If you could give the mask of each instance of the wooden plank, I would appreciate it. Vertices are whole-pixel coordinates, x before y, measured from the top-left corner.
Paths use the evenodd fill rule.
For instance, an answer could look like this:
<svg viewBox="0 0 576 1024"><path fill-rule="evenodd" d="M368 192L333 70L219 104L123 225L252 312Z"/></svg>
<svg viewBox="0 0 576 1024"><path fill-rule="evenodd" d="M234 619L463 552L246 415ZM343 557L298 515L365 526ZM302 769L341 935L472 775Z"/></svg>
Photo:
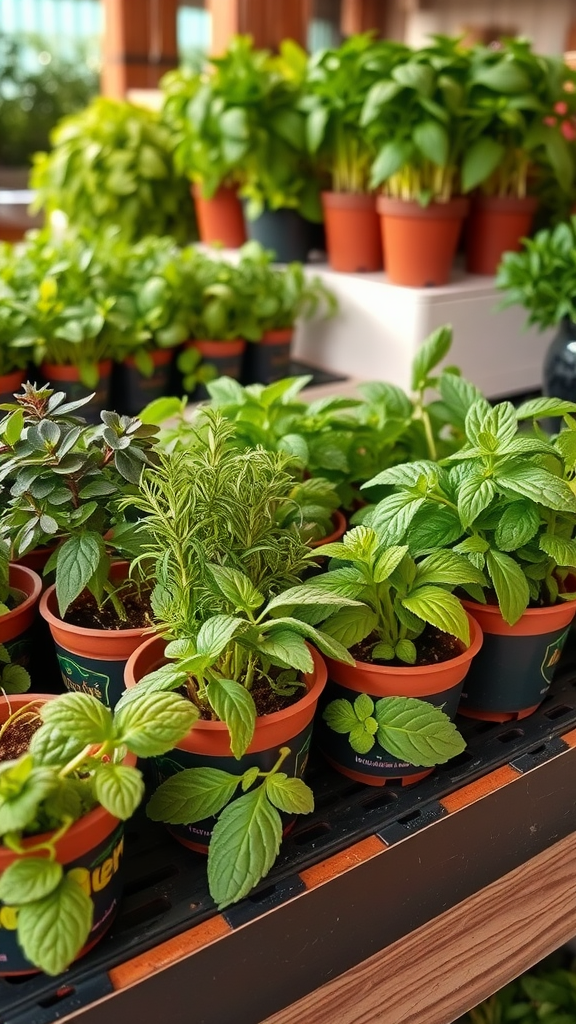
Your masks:
<svg viewBox="0 0 576 1024"><path fill-rule="evenodd" d="M572 834L409 935L283 1010L267 1018L263 1024L369 1024L448 1024L576 934L576 887L574 869L576 858L576 832Z"/></svg>
<svg viewBox="0 0 576 1024"><path fill-rule="evenodd" d="M286 38L293 39L305 48L309 21L312 13L312 0L263 0L206 0L206 9L211 15L212 27L211 54L216 55L223 53L229 44L231 36L237 33L251 35L256 47L277 50L281 41Z"/></svg>
<svg viewBox="0 0 576 1024"><path fill-rule="evenodd" d="M141 0L103 0L104 16L103 61L101 80L101 90L103 95L119 99L124 98L129 89L148 89L155 88L163 74L178 64L176 28L177 0L163 0L154 4L142 4Z"/></svg>

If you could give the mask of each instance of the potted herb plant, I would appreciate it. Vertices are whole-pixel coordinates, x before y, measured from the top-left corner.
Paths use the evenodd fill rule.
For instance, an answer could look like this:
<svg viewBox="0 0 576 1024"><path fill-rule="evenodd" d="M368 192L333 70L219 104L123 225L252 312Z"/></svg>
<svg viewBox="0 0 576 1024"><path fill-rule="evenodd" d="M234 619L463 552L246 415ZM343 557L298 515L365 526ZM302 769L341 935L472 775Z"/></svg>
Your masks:
<svg viewBox="0 0 576 1024"><path fill-rule="evenodd" d="M31 684L30 671L34 643L33 628L37 614L42 585L39 576L30 568L9 562L9 545L1 541L0 546L0 660L1 668L0 688L6 693L22 693L27 691Z"/></svg>
<svg viewBox="0 0 576 1024"><path fill-rule="evenodd" d="M165 75L162 80L163 100L162 118L174 137L174 160L176 168L191 181L200 238L203 243L217 243L230 248L240 247L246 240L243 214L237 190L240 179L240 167L249 145L234 86L236 44L232 43L226 54L217 60L212 60L208 68L202 71L182 67Z"/></svg>
<svg viewBox="0 0 576 1024"><path fill-rule="evenodd" d="M286 457L261 450L240 451L229 444L233 428L214 413L201 429L201 442L185 452L161 455L160 467L144 472L135 506L146 518L146 555L155 558L157 583L152 599L160 637L150 639L132 657L126 669L127 692L119 706L124 708L161 690L181 688L202 713L196 727L157 768L162 782L148 809L153 818L166 821L177 838L196 849L209 847L208 872L210 891L220 907L241 898L267 873L277 854L283 827L278 811L303 813L312 808L311 794L302 781L308 753L313 714L326 677L324 664L314 647L336 659L349 659L345 648L318 626L334 612L357 602L301 583L310 551L294 526L283 523L291 502L293 481L286 469ZM186 796L177 808L173 798L180 789Z"/></svg>
<svg viewBox="0 0 576 1024"><path fill-rule="evenodd" d="M15 555L20 557L44 544L55 545L43 571L55 570L55 581L42 596L40 610L51 629L64 682L67 688L89 692L113 706L123 688L123 664L153 623L144 585L140 596L136 579L128 578L128 563L113 563L113 556L131 555L134 530L117 508L119 496L135 490L143 467L151 457L151 441L156 429L106 411L100 427L91 427L75 415L82 403L66 403L64 394L26 385L14 411L0 423L1 450L0 479L11 488L0 518L0 535L9 541Z"/></svg>
<svg viewBox="0 0 576 1024"><path fill-rule="evenodd" d="M553 327L558 329L546 353L543 368L543 394L567 400L574 399L576 384L576 306L573 282L573 254L576 243L576 218L572 217L569 223L561 223L552 228L540 230L532 239L524 239L522 251L515 253L506 253L498 270L496 283L505 293L503 306L520 305L528 312L527 323L535 325L542 330Z"/></svg>
<svg viewBox="0 0 576 1024"><path fill-rule="evenodd" d="M0 905L3 926L0 932L1 975L33 973L39 970L56 976L101 939L113 920L122 890L120 870L123 852L123 821L131 816L143 797L144 785L140 771L135 766L136 758L164 753L191 727L198 716L195 707L177 694L165 693L122 710L115 716L90 695L78 693L55 697L5 697L0 700Z"/></svg>
<svg viewBox="0 0 576 1024"><path fill-rule="evenodd" d="M377 151L372 165L370 183L372 188L383 187L377 205L380 214L387 271L390 283L417 287L444 284L448 281L458 238L470 202L459 194L459 171L463 142L462 118L464 113L467 59L455 39L436 37L432 44L409 54L406 59L394 65L386 79L373 85L365 100L360 122Z"/></svg>
<svg viewBox="0 0 576 1024"><path fill-rule="evenodd" d="M350 36L337 48L320 50L309 58L305 89L306 124L308 147L320 175L330 180L331 188L322 192L322 203L326 228L328 261L333 269L344 272L377 271L383 266L382 245L375 196L370 187L370 169L375 156L374 147L360 123L360 116L368 92L379 83L385 91L391 68L407 56L408 50L404 45L390 41L376 41L371 33Z"/></svg>
<svg viewBox="0 0 576 1024"><path fill-rule="evenodd" d="M500 721L526 717L540 704L548 690L567 632L576 611L571 573L576 564L576 499L573 489L574 465L573 422L574 404L550 399L534 399L515 409L509 401L491 407L485 399L474 402L465 417L466 444L440 464L423 462L393 467L376 476L368 485L393 486L395 491L377 505L369 522L385 531L391 543L405 537L413 554L449 547L486 575L485 584L462 583L465 605L482 627L485 643L467 678L459 711L471 717ZM565 413L570 428L551 441L541 431L519 432L519 423ZM414 536L410 528L417 514L424 516Z"/></svg>
<svg viewBox="0 0 576 1024"><path fill-rule="evenodd" d="M466 134L468 142L462 163L462 185L464 193L473 192L470 216L467 229L467 268L470 273L494 274L503 252L519 249L521 239L529 233L537 204L538 179L545 173L553 175L556 189L570 195L574 174L574 163L570 144L562 130L562 120L556 116L559 104L565 114L576 105L573 96L576 74L562 59L535 54L528 40L511 39L503 42L499 48L475 47L471 53L467 91Z"/></svg>
<svg viewBox="0 0 576 1024"><path fill-rule="evenodd" d="M30 182L36 193L34 210L44 210L48 217L55 211L62 211L73 228L98 233L107 225L116 226L127 241L134 241L147 234L172 235L184 243L191 238L191 207L185 178L180 176L174 169L172 135L155 111L118 100L98 96L82 111L64 118L51 133L52 151L35 155Z"/></svg>

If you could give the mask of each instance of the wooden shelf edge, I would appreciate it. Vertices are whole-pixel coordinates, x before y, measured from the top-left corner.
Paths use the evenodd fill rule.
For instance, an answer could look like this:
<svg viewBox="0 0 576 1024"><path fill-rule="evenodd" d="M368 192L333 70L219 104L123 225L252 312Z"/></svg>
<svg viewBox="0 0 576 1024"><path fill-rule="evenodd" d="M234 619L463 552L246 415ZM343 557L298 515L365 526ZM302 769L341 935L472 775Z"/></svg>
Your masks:
<svg viewBox="0 0 576 1024"><path fill-rule="evenodd" d="M283 1010L267 1018L265 1024L350 1024L448 1024L576 934L576 887L574 883L574 865L576 861L576 832L564 839L384 950Z"/></svg>

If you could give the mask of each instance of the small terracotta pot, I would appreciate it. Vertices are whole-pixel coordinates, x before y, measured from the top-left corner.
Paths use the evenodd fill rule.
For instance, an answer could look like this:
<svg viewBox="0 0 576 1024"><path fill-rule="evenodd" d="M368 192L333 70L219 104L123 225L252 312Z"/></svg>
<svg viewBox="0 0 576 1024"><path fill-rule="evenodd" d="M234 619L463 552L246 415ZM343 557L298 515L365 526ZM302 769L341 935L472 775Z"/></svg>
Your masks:
<svg viewBox="0 0 576 1024"><path fill-rule="evenodd" d="M480 624L484 634L484 645L467 678L459 708L459 714L482 720L502 722L523 719L534 712L547 694L571 623L576 613L576 602L566 602L546 608L527 609L515 625L511 627L505 622L497 605L482 605L466 599L463 604Z"/></svg>
<svg viewBox="0 0 576 1024"><path fill-rule="evenodd" d="M88 388L80 381L78 368L74 366L43 363L40 369L46 382L53 386L55 390L62 389L66 394L68 401L75 401L94 393L94 397L77 412L89 422L100 423L100 411L109 407L113 364L111 360L105 360L98 364L99 379L95 389Z"/></svg>
<svg viewBox="0 0 576 1024"><path fill-rule="evenodd" d="M14 393L19 391L27 376L25 370L15 370L8 374L0 375L0 403L14 402Z"/></svg>
<svg viewBox="0 0 576 1024"><path fill-rule="evenodd" d="M377 200L388 279L391 284L413 287L425 287L445 285L449 282L452 265L463 221L469 206L469 200L460 196L445 203L432 202L426 208L417 203L379 196Z"/></svg>
<svg viewBox="0 0 576 1024"><path fill-rule="evenodd" d="M330 543L338 542L347 530L348 526L346 518L340 509L336 509L332 514L332 521L334 528L333 532L321 539L309 541L309 546L313 548L319 548Z"/></svg>
<svg viewBox="0 0 576 1024"><path fill-rule="evenodd" d="M277 761L281 746L289 746L292 751L282 765L282 771L293 777L302 777L307 764L314 714L319 698L326 683L326 666L318 652L310 648L314 664L313 672L303 676L308 692L296 703L285 709L257 718L254 737L246 753L239 761L232 754L227 726L221 722L200 720L167 756L154 759L157 775L157 784L182 769L201 767L215 767L239 775L255 764L263 770L270 770ZM146 675L165 663L164 652L166 641L159 637L153 637L143 643L127 662L125 673L126 689L132 688ZM182 844L206 853L215 819L211 818L191 825L170 826L170 831Z"/></svg>
<svg viewBox="0 0 576 1024"><path fill-rule="evenodd" d="M79 955L83 956L101 939L113 922L122 892L122 878L119 870L123 852L123 824L99 806L72 825L56 844L57 858L67 871L76 870L78 878L89 891L94 907L94 924L87 943ZM38 973L38 969L26 959L16 940L16 915L14 910L0 903L0 977ZM54 698L49 694L11 695L9 699L12 712L33 702L44 702ZM16 855L0 845L0 875L14 860ZM0 700L0 724L7 720L8 702ZM36 846L46 835L23 840L25 845ZM134 766L136 758L128 753L123 763Z"/></svg>
<svg viewBox="0 0 576 1024"><path fill-rule="evenodd" d="M30 569L41 577L45 566L58 545L47 545L35 548L19 558L15 560L15 563Z"/></svg>
<svg viewBox="0 0 576 1024"><path fill-rule="evenodd" d="M333 192L323 192L321 196L326 230L327 250L329 264L334 270L349 273L379 271L383 265L382 241L375 195Z"/></svg>
<svg viewBox="0 0 576 1024"><path fill-rule="evenodd" d="M149 402L162 397L168 393L174 349L154 349L149 352L154 365L154 371L150 377L144 376L138 369L134 357L127 357L122 364L116 365L114 383L115 406L121 413L135 417Z"/></svg>
<svg viewBox="0 0 576 1024"><path fill-rule="evenodd" d="M24 599L17 607L0 617L0 643L6 647L12 663L20 665L31 673L35 642L34 629L42 586L42 580L34 571L22 565L11 562L9 572L9 586L24 595Z"/></svg>
<svg viewBox="0 0 576 1024"><path fill-rule="evenodd" d="M43 594L40 603L40 613L47 622L54 641L63 681L67 690L89 693L100 700L107 706L113 708L124 691L124 668L129 657L141 644L144 638L150 635L150 628L136 628L113 630L85 628L65 622L59 615L55 589L53 584ZM112 567L110 575L113 581L120 581L127 578L129 562L117 562Z"/></svg>
<svg viewBox="0 0 576 1024"><path fill-rule="evenodd" d="M480 195L473 197L466 227L466 269L470 274L494 275L504 251L520 251L522 238L529 233L538 202L535 197L516 198L512 197L487 197Z"/></svg>
<svg viewBox="0 0 576 1024"><path fill-rule="evenodd" d="M469 614L471 641L469 647L453 659L432 665L391 667L356 661L353 667L327 659L329 681L321 702L320 713L331 701L341 698L353 702L358 694L368 694L375 703L380 698L394 696L415 697L442 708L451 719L455 718L464 679L482 644L482 628ZM398 759L376 743L366 755L360 755L351 748L347 735L339 734L330 729L320 714L318 724L318 746L331 765L339 772L357 781L374 786L381 786L391 779L400 778L403 785L419 781L431 773L435 768L423 769Z"/></svg>
<svg viewBox="0 0 576 1024"><path fill-rule="evenodd" d="M193 183L191 190L194 199L200 239L205 244L220 244L227 248L238 248L246 242L246 234L242 207L235 188L221 186L212 198L203 198L201 186Z"/></svg>
<svg viewBox="0 0 576 1024"><path fill-rule="evenodd" d="M245 383L255 383L270 384L289 375L291 350L294 331L293 327L265 332L259 342L248 344L245 353L243 377Z"/></svg>

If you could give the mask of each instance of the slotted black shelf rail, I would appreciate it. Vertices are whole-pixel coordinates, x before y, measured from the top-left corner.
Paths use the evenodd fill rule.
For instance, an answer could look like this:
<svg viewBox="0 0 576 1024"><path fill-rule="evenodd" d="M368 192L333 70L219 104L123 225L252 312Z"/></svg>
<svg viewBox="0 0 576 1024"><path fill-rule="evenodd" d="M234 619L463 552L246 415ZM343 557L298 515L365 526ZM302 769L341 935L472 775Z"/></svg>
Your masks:
<svg viewBox="0 0 576 1024"><path fill-rule="evenodd" d="M367 787L343 777L318 760L311 763L308 779L315 793L315 813L302 818L283 843L281 854L271 873L249 897L223 913L233 928L252 920L305 889L298 872L368 836L378 835L391 845L445 813L438 800L502 765L511 764L520 772L528 771L567 749L560 737L576 725L576 632L569 637L570 650L566 650L550 690L539 710L524 721L498 724L459 718L457 724L468 742L466 750L413 788L390 785L380 788ZM126 882L121 908L111 930L97 947L57 979L39 975L29 978L0 979L0 1024L49 1024L113 991L106 971L218 913L207 891L204 857L180 846L162 827L152 823L141 813L127 825L124 873Z"/></svg>

